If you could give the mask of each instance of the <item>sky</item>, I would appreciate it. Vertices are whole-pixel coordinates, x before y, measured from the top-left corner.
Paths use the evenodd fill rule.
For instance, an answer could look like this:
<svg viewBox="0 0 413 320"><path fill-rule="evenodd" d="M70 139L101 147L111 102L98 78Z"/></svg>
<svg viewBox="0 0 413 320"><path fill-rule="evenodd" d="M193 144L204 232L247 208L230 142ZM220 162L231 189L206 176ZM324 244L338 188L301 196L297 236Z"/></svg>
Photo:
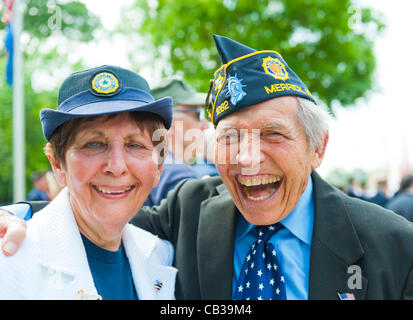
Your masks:
<svg viewBox="0 0 413 320"><path fill-rule="evenodd" d="M322 167L318 171L324 175L334 168L343 168L347 170L358 168L368 171L381 171L388 170L389 182L394 189L400 178L400 173L399 169L406 157L413 163L413 104L410 95L412 88L413 63L411 58L413 46L411 35L413 28L413 20L411 14L413 10L413 1L407 0L396 0L392 1L380 0L359 1L382 12L387 26L376 43L375 52L377 67L375 79L378 90L370 95L368 100L352 108L337 110L337 117L330 125L330 140Z"/></svg>
<svg viewBox="0 0 413 320"><path fill-rule="evenodd" d="M411 14L413 10L413 0L355 0L356 5L367 6L380 11L383 15L387 27L376 42L375 51L377 66L375 77L377 90L369 94L366 100L346 109L340 108L336 110L336 118L332 120L330 127L330 138L323 163L317 171L325 178L332 169L339 168L349 172L357 168L370 172L375 172L377 177L387 175L391 189L396 189L400 179L400 167L405 159L409 159L413 165L413 105L410 96L413 71L413 63L411 59L413 22ZM86 64L94 65L107 64L114 64L126 67L132 67L127 57L128 47L128 41L120 36L112 40L101 40L99 44L86 45L73 53L73 60L81 54ZM107 29L112 30L120 19L120 6L126 6L134 0L125 0L117 2L106 0L89 0L84 2L90 10L101 17ZM150 86L154 81L152 71L145 69L139 73L148 80Z"/></svg>

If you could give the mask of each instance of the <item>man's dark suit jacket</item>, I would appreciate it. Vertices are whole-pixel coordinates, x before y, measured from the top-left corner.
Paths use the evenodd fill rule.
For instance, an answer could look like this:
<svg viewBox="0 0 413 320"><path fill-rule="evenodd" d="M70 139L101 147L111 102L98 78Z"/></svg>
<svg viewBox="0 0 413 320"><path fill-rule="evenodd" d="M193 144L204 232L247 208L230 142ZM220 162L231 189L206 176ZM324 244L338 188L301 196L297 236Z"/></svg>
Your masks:
<svg viewBox="0 0 413 320"><path fill-rule="evenodd" d="M309 299L339 299L338 293L353 293L356 299L413 299L413 224L401 217L376 205L347 196L324 181L317 173L312 173L315 198L315 212L310 259ZM217 177L204 180L188 180L178 185L158 207L144 208L133 218L133 223L171 241L175 248L175 265L178 269L176 295L177 299L231 299L232 289L234 240L236 221L236 209L231 197L220 179ZM361 287L357 282L356 269L361 271Z"/></svg>
<svg viewBox="0 0 413 320"><path fill-rule="evenodd" d="M347 196L324 181L317 173L313 171L312 175L315 200L315 212L310 261L309 299L339 299L338 293L353 293L356 299L413 299L413 224L388 210L373 204ZM175 248L175 259L174 264L178 269L176 299L231 299L232 291L234 241L236 221L236 209L231 197L219 177L201 180L187 180L178 185L158 207L143 207L131 222L140 227L171 241Z"/></svg>

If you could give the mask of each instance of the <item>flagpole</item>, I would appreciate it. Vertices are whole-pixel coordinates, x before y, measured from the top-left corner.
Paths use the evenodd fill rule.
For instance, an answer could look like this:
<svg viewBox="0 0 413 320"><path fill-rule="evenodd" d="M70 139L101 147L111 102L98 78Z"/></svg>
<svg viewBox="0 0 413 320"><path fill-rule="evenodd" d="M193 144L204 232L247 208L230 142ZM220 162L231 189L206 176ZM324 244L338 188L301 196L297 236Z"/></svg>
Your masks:
<svg viewBox="0 0 413 320"><path fill-rule="evenodd" d="M26 191L25 184L25 127L24 104L24 85L23 62L23 55L21 45L21 36L23 28L23 0L15 0L13 6L13 26L14 40L13 44L14 48L13 57L13 161L13 198L14 202L25 200L25 195Z"/></svg>

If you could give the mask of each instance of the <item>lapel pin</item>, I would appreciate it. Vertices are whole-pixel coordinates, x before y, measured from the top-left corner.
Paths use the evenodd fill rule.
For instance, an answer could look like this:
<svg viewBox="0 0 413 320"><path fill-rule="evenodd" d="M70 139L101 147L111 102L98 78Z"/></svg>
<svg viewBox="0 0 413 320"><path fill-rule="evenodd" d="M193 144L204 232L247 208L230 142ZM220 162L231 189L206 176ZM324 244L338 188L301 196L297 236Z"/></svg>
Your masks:
<svg viewBox="0 0 413 320"><path fill-rule="evenodd" d="M156 291L160 291L163 285L163 283L158 280L156 280L154 284L154 287Z"/></svg>
<svg viewBox="0 0 413 320"><path fill-rule="evenodd" d="M341 301L342 300L355 300L354 294L350 293L338 293L338 295Z"/></svg>
<svg viewBox="0 0 413 320"><path fill-rule="evenodd" d="M102 300L102 297L100 295L94 294L89 294L85 292L84 291L83 289L79 289L77 292L78 296L77 299L80 300Z"/></svg>

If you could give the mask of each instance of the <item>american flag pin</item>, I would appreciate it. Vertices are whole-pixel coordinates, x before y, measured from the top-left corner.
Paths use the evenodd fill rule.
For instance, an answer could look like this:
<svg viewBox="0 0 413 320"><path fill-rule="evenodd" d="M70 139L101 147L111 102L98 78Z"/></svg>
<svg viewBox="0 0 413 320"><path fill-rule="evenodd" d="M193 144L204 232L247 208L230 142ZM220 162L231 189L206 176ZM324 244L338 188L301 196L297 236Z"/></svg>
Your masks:
<svg viewBox="0 0 413 320"><path fill-rule="evenodd" d="M338 293L338 295L341 301L342 300L355 300L354 294L350 293Z"/></svg>
<svg viewBox="0 0 413 320"><path fill-rule="evenodd" d="M160 291L163 285L163 283L158 280L156 280L154 284L154 287L156 291Z"/></svg>

